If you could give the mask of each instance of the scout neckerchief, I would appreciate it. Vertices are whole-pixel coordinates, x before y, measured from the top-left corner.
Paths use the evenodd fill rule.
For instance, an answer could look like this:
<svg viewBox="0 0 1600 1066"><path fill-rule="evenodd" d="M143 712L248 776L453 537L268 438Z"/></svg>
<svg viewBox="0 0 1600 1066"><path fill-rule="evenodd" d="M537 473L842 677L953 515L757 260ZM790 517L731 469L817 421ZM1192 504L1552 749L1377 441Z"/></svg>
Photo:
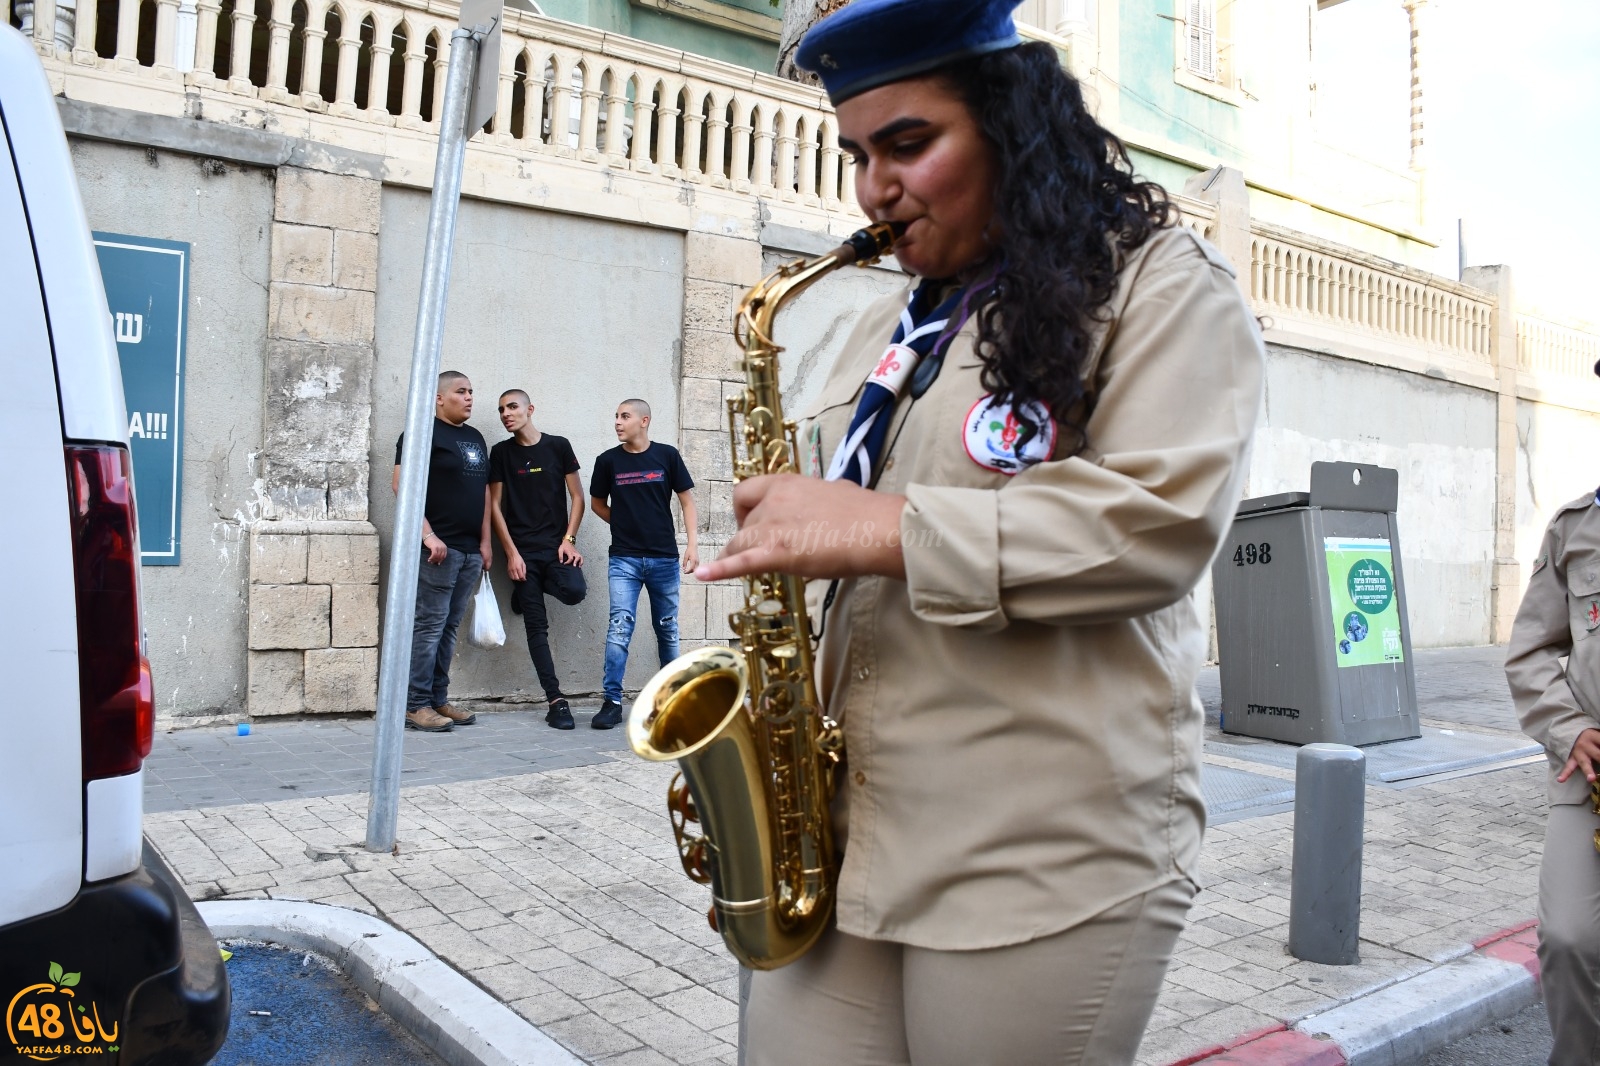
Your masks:
<svg viewBox="0 0 1600 1066"><path fill-rule="evenodd" d="M868 376L858 408L826 474L825 480L849 480L870 489L876 484L875 469L885 443L898 395L908 380L912 382L911 395L913 401L925 393L939 373L947 345L971 315L972 294L987 291L999 268L977 285L959 288L919 321L916 313L930 304L941 283L926 279L912 292L888 349ZM826 629L826 617L837 595L840 581L834 578L825 595L814 640L819 645Z"/></svg>
<svg viewBox="0 0 1600 1066"><path fill-rule="evenodd" d="M929 311L942 283L926 279L911 293L889 346L868 375L854 417L825 474L825 480L848 480L863 487L872 486L873 474L884 447L896 402L920 361L955 331L945 329L967 290L958 290Z"/></svg>

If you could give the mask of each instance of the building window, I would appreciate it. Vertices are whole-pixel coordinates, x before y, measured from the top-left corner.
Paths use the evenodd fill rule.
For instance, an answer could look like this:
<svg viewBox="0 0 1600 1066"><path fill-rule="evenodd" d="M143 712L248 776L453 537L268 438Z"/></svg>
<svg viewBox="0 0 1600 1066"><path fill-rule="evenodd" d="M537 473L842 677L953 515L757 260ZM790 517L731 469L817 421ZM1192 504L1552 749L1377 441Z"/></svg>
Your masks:
<svg viewBox="0 0 1600 1066"><path fill-rule="evenodd" d="M1173 15L1163 15L1174 23L1176 48L1174 77L1178 85L1238 105L1250 96L1243 91L1235 42L1234 10L1241 6L1241 0L1175 0Z"/></svg>
<svg viewBox="0 0 1600 1066"><path fill-rule="evenodd" d="M1213 82L1218 81L1218 62L1216 38L1216 19L1215 0L1187 0L1187 12L1184 26L1186 41L1186 67L1190 74Z"/></svg>

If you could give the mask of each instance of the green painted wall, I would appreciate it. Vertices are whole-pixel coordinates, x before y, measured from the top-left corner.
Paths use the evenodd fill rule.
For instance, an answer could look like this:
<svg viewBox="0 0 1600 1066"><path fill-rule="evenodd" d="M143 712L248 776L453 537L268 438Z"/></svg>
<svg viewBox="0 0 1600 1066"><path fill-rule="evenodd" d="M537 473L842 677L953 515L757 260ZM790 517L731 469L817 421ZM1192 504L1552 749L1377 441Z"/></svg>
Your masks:
<svg viewBox="0 0 1600 1066"><path fill-rule="evenodd" d="M1246 160L1240 135L1240 110L1231 104L1177 84L1174 79L1177 28L1171 17L1176 9L1171 0L1122 0L1120 7L1120 112L1123 125L1161 136L1181 145L1198 149L1241 167Z"/></svg>
<svg viewBox="0 0 1600 1066"><path fill-rule="evenodd" d="M632 23L631 36L669 47L733 63L770 74L775 68L777 56L776 43L719 28L697 21L643 8L631 7Z"/></svg>
<svg viewBox="0 0 1600 1066"><path fill-rule="evenodd" d="M687 18L635 6L627 0L540 0L541 9L551 17L633 37L657 44L771 73L776 63L777 49L775 43ZM773 7L769 0L718 0L730 6L776 17L781 16L781 7Z"/></svg>
<svg viewBox="0 0 1600 1066"><path fill-rule="evenodd" d="M1156 182L1170 193L1177 194L1182 193L1187 180L1199 172L1197 168L1134 148L1128 148L1128 154L1136 176L1142 179Z"/></svg>

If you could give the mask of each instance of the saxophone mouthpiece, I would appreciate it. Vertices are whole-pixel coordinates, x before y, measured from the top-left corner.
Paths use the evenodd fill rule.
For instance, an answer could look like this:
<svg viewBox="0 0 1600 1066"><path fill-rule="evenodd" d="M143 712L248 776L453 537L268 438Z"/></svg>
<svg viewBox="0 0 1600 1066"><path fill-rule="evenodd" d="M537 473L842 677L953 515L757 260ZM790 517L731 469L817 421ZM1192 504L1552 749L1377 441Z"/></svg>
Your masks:
<svg viewBox="0 0 1600 1066"><path fill-rule="evenodd" d="M894 244L906 231L908 224L903 222L885 222L866 227L855 232L834 253L843 265L854 264L869 265L888 253Z"/></svg>

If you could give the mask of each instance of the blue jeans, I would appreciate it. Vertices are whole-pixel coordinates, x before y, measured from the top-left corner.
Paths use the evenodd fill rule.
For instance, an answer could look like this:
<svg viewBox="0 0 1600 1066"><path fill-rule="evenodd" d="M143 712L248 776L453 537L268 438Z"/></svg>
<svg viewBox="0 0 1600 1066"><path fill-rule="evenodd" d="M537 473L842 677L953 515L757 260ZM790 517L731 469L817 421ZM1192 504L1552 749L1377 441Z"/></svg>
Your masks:
<svg viewBox="0 0 1600 1066"><path fill-rule="evenodd" d="M606 641L603 681L603 699L621 703L623 677L635 624L640 588L649 593L652 624L657 638L660 662L663 667L679 656L678 620L680 572L678 558L614 557L609 560L610 615Z"/></svg>
<svg viewBox="0 0 1600 1066"><path fill-rule="evenodd" d="M478 586L484 560L476 553L468 554L448 547L446 559L438 565L429 562L427 551L423 551L419 569L407 711L442 706L448 702L449 670L457 640L457 630L468 605Z"/></svg>

